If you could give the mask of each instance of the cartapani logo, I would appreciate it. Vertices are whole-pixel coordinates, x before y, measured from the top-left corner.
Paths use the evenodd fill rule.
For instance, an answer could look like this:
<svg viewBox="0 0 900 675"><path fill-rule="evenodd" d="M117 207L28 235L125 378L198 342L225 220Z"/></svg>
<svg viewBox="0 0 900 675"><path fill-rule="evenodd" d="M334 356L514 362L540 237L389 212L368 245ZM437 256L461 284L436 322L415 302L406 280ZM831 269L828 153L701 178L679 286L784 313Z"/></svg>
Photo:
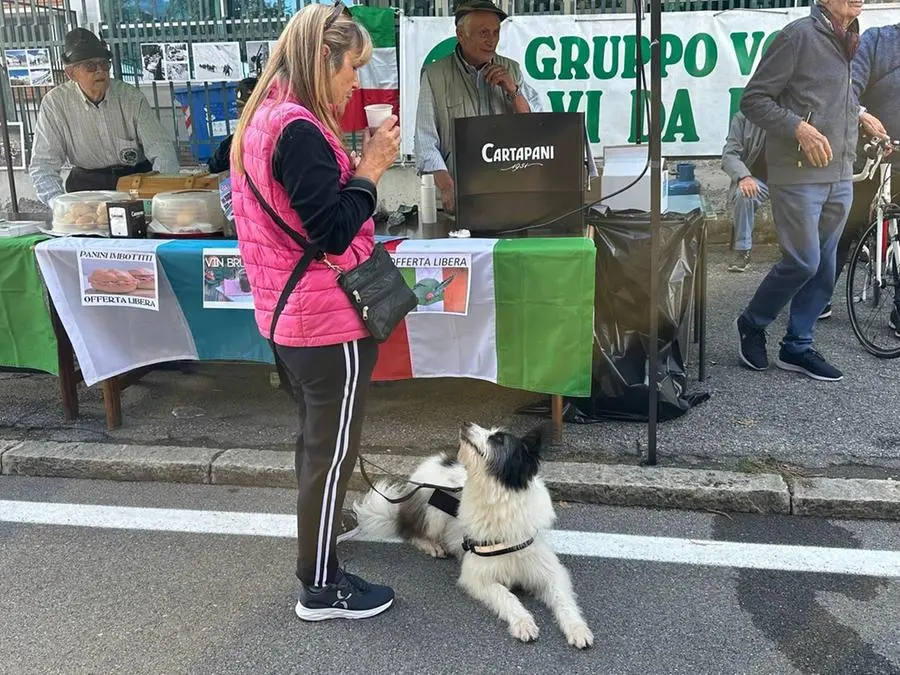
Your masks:
<svg viewBox="0 0 900 675"><path fill-rule="evenodd" d="M488 142L483 145L481 153L483 161L487 163L512 163L511 165L500 169L502 171L518 171L533 166L543 166L543 160L553 160L555 156L555 147L551 145L542 146L498 147L493 143Z"/></svg>

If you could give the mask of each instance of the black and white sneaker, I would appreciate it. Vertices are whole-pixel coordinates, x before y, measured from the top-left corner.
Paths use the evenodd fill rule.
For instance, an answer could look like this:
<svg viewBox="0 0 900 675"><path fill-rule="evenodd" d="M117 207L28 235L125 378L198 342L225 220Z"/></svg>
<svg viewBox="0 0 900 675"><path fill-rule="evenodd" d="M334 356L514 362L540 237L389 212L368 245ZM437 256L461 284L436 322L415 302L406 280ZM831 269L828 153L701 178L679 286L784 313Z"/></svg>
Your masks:
<svg viewBox="0 0 900 675"><path fill-rule="evenodd" d="M843 377L843 373L827 362L821 354L812 348L798 354L789 352L782 346L776 361L776 366L784 370L804 374L813 379L823 381L840 381Z"/></svg>
<svg viewBox="0 0 900 675"><path fill-rule="evenodd" d="M900 312L896 306L892 310L889 319L889 326L894 332L895 337L900 338Z"/></svg>
<svg viewBox="0 0 900 675"><path fill-rule="evenodd" d="M832 303L829 303L824 309L819 316L817 320L822 320L827 319L832 317L833 313Z"/></svg>
<svg viewBox="0 0 900 675"><path fill-rule="evenodd" d="M738 352L740 360L749 368L759 371L766 370L769 365L766 349L766 338L765 331L755 326L741 314L735 321L735 326L739 341L739 348Z"/></svg>
<svg viewBox="0 0 900 675"><path fill-rule="evenodd" d="M295 611L299 618L306 621L318 621L330 619L359 619L373 617L387 610L392 604L394 597L394 590L387 586L371 584L352 574L339 570L336 581L323 587L312 587L301 583L301 589Z"/></svg>

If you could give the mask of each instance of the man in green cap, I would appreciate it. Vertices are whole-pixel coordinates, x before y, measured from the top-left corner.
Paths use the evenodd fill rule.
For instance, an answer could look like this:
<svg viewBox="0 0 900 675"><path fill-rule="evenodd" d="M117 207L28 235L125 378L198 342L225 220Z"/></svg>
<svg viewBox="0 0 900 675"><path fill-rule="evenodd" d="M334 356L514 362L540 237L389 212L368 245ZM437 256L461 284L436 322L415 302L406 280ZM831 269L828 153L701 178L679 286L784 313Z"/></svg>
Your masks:
<svg viewBox="0 0 900 675"><path fill-rule="evenodd" d="M114 190L120 177L155 170L162 174L176 174L180 170L173 140L167 135L142 92L134 86L110 78L111 55L108 48L95 34L84 28L76 28L65 36L62 56L66 74L70 81L51 90L42 100L35 129L31 164L29 170L37 195L42 202L49 205L54 198L66 192L89 190ZM60 172L67 159L73 167L64 185Z"/></svg>
<svg viewBox="0 0 900 675"><path fill-rule="evenodd" d="M453 53L424 67L421 74L415 133L415 154L418 173L433 173L436 187L440 190L442 207L451 213L454 209L453 167L455 158L452 143L453 120L457 118L497 114L541 112L540 97L524 80L520 66L516 61L495 53L500 37L500 27L507 14L489 0L471 0L458 6L455 16L458 45Z"/></svg>

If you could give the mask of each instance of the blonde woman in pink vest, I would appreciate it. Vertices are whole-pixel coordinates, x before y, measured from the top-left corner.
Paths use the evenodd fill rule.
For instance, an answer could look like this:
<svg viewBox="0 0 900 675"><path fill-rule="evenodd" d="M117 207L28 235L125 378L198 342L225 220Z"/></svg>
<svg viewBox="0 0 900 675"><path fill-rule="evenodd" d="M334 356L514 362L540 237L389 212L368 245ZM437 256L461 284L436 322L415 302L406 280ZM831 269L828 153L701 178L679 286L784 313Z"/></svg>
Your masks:
<svg viewBox="0 0 900 675"><path fill-rule="evenodd" d="M391 607L394 590L367 582L340 569L335 548L342 529L344 495L358 454L368 387L377 357L377 346L337 282L335 273L325 262L347 270L367 260L373 249L377 183L396 158L399 148L399 129L395 115L383 123L366 143L360 159L344 147L338 119L359 84L357 70L371 59L372 43L365 29L355 23L343 5L312 4L296 14L286 26L246 107L233 139L231 158L233 205L239 247L253 294L258 329L270 342L299 407L300 429L294 458L298 485L298 577L302 583L295 612L303 620L373 617ZM291 291L284 292L301 260L306 268ZM303 240L326 255L304 259Z"/></svg>

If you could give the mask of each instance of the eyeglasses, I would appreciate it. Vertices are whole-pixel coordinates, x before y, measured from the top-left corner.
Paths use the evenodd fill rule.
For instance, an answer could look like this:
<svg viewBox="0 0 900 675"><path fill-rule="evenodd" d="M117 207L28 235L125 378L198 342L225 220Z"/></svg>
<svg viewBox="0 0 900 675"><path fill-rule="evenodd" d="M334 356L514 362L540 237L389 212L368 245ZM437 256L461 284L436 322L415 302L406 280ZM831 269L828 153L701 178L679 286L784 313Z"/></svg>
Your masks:
<svg viewBox="0 0 900 675"><path fill-rule="evenodd" d="M109 70L111 66L110 60L106 59L91 59L76 64L76 66L90 73L97 72L95 71Z"/></svg>
<svg viewBox="0 0 900 675"><path fill-rule="evenodd" d="M347 6L340 0L336 0L331 14L324 24L324 29L327 31L337 20L342 14L352 19L352 15Z"/></svg>

